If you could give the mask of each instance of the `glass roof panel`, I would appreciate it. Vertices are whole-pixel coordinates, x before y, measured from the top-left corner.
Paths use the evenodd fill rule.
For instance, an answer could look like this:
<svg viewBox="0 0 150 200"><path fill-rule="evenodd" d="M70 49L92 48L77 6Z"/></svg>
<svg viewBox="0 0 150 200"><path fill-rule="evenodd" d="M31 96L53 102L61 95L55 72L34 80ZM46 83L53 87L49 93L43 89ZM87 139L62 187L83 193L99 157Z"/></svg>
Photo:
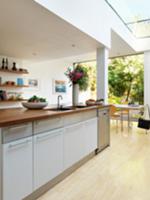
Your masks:
<svg viewBox="0 0 150 200"><path fill-rule="evenodd" d="M121 18L128 27L133 33L136 37L150 37L150 0L106 0L106 1L115 11Z"/></svg>

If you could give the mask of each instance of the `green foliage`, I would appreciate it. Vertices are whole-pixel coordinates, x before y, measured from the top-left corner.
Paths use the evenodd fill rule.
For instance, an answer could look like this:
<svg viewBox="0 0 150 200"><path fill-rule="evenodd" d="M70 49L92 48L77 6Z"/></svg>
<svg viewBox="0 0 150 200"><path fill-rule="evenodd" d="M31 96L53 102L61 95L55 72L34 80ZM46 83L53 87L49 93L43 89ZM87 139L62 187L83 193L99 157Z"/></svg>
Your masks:
<svg viewBox="0 0 150 200"><path fill-rule="evenodd" d="M89 79L88 83L88 87L91 93L91 98L96 99L96 62L91 61L91 62L82 63L79 65L86 67Z"/></svg>
<svg viewBox="0 0 150 200"><path fill-rule="evenodd" d="M116 98L116 102L117 104L120 98L120 102L138 102L141 104L143 104L144 87L144 83L143 79L144 75L143 61L143 57L141 56L131 56L127 57L124 57L120 58L112 59L109 65L109 95L110 101L112 104L115 100L115 96Z"/></svg>
<svg viewBox="0 0 150 200"><path fill-rule="evenodd" d="M144 88L144 74L143 59L143 55L139 55L135 56L132 56L117 58L110 60L109 65L108 73L109 91L109 102L115 104L119 104L127 102L137 102L141 104L143 104ZM96 62L90 61L92 62L86 62L79 65L87 69L87 71L89 79L89 88L91 92L91 96L92 98L96 98Z"/></svg>
<svg viewBox="0 0 150 200"><path fill-rule="evenodd" d="M77 65L76 70L83 73L83 77L82 78L78 80L79 87L81 91L86 91L89 85L89 79L88 72L88 68L84 67L86 66L81 65Z"/></svg>
<svg viewBox="0 0 150 200"><path fill-rule="evenodd" d="M31 97L28 101L29 102L46 102L46 99L44 98L39 97L35 95Z"/></svg>

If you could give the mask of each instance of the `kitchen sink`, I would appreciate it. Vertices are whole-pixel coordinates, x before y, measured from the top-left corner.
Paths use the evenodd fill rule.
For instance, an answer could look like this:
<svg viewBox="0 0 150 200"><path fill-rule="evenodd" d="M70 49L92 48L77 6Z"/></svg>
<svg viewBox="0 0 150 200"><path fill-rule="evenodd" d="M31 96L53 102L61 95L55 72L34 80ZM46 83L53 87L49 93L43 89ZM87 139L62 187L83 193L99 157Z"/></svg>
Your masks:
<svg viewBox="0 0 150 200"><path fill-rule="evenodd" d="M58 108L54 107L56 108L49 108L45 110L56 111L64 111L75 110L77 108L84 108L88 106L75 106L77 107L69 106L65 106L67 107L62 107Z"/></svg>
<svg viewBox="0 0 150 200"><path fill-rule="evenodd" d="M66 107L54 108L50 108L47 110L54 111L63 111L74 110L75 108L71 106L70 107Z"/></svg>

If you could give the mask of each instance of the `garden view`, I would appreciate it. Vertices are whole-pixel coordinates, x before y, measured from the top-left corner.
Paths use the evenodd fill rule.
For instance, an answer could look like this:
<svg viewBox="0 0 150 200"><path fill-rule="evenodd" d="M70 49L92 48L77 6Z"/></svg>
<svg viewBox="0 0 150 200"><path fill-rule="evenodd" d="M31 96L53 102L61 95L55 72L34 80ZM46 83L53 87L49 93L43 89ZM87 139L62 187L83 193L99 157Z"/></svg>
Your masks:
<svg viewBox="0 0 150 200"><path fill-rule="evenodd" d="M134 103L143 104L144 98L144 78L143 55L134 55L136 56L131 56L116 58L109 60L108 76L109 88L109 103L117 104ZM92 61L91 62L87 62L80 64L87 67L90 78L89 88L91 93L91 98L96 98L96 62Z"/></svg>

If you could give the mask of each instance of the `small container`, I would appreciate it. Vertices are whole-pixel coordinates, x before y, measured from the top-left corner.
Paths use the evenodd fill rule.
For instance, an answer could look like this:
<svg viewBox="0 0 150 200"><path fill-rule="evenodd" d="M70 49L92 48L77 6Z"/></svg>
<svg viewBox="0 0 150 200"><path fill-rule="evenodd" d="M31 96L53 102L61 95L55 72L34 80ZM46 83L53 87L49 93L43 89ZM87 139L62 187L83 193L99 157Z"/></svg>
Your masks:
<svg viewBox="0 0 150 200"><path fill-rule="evenodd" d="M12 69L13 71L17 71L16 63L14 62L13 61L13 65Z"/></svg>
<svg viewBox="0 0 150 200"><path fill-rule="evenodd" d="M23 79L21 78L17 78L17 85L21 85L21 87L24 83Z"/></svg>

